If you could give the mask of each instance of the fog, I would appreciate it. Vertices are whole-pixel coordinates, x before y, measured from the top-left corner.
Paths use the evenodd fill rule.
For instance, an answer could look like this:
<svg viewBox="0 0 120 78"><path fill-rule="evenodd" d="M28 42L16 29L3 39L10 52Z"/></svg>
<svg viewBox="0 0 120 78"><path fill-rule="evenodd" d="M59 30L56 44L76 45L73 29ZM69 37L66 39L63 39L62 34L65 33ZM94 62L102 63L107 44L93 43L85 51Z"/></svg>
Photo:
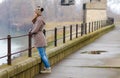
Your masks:
<svg viewBox="0 0 120 78"><path fill-rule="evenodd" d="M67 22L82 21L82 15L83 17L82 10L82 4L86 1L90 1L88 0L76 0L75 5L65 6L61 6L61 0L3 0L3 3L1 0L0 8L1 12L0 10L0 28L1 26L0 32L4 32L2 33L0 33L0 37L5 35L5 36L9 34L11 35L15 35L15 32L20 33L22 32L23 34L29 32L27 31L31 28L32 24L31 20L32 20L34 12L34 10L38 5L44 8L46 10L43 12L43 16L46 22Z"/></svg>
<svg viewBox="0 0 120 78"><path fill-rule="evenodd" d="M108 4L107 2L108 7L110 10L111 11L116 14L120 15L120 0L108 0Z"/></svg>

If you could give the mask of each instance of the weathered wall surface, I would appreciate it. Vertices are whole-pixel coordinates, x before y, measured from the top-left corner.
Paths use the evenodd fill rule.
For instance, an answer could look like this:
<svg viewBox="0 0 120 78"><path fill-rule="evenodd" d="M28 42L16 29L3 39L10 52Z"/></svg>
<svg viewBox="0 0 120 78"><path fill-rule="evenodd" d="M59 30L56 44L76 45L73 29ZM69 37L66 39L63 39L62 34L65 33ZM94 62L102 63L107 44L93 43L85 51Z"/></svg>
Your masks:
<svg viewBox="0 0 120 78"><path fill-rule="evenodd" d="M107 18L107 1L105 0L99 0L101 1L97 0L92 0L92 2L88 3L86 3L86 20L85 18L86 22L98 21L99 20L106 20Z"/></svg>
<svg viewBox="0 0 120 78"><path fill-rule="evenodd" d="M65 57L72 53L77 51L78 50L82 47L92 42L104 34L108 32L114 28L114 25L112 25L104 27L99 30L83 36L73 40L61 46L55 48L47 52L50 62L52 66L54 65ZM35 78L33 77L37 74L39 74L39 72L43 66L42 64L39 56L34 56L31 58L27 58L21 62L17 64L15 64L11 66L6 67L6 68L0 71L0 78Z"/></svg>
<svg viewBox="0 0 120 78"><path fill-rule="evenodd" d="M86 15L87 19L86 17L87 21L87 22L96 21L102 20L106 20L107 18L106 10L87 10L87 13L86 11L87 14Z"/></svg>

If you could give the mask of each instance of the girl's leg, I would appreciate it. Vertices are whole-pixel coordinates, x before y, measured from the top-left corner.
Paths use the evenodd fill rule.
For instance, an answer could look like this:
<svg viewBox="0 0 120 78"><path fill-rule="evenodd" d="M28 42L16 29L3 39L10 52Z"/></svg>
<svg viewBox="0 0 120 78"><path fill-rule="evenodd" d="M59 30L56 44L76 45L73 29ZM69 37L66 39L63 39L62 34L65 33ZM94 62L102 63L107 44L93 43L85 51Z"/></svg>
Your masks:
<svg viewBox="0 0 120 78"><path fill-rule="evenodd" d="M41 47L36 48L38 49L39 53L39 55L40 55L43 62L46 68L49 68L50 66L50 64L46 55L45 48Z"/></svg>

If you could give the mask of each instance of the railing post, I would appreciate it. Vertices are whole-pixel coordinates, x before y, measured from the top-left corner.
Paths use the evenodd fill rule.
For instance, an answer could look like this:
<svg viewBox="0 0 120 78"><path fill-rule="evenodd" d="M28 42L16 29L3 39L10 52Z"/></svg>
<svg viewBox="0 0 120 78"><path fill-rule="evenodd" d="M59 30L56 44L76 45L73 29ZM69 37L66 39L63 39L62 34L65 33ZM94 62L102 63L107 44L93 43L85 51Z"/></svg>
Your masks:
<svg viewBox="0 0 120 78"><path fill-rule="evenodd" d="M104 25L102 26L105 27L105 23L106 25L105 20L103 20Z"/></svg>
<svg viewBox="0 0 120 78"><path fill-rule="evenodd" d="M100 29L100 21L98 21L98 29Z"/></svg>
<svg viewBox="0 0 120 78"><path fill-rule="evenodd" d="M94 30L94 23L92 21L92 33Z"/></svg>
<svg viewBox="0 0 120 78"><path fill-rule="evenodd" d="M104 28L106 25L106 20L104 20Z"/></svg>
<svg viewBox="0 0 120 78"><path fill-rule="evenodd" d="M102 23L100 19L100 28L102 28Z"/></svg>
<svg viewBox="0 0 120 78"><path fill-rule="evenodd" d="M96 20L94 23L94 31L96 31Z"/></svg>
<svg viewBox="0 0 120 78"><path fill-rule="evenodd" d="M108 20L106 20L106 24L108 27L109 23L108 25Z"/></svg>
<svg viewBox="0 0 120 78"><path fill-rule="evenodd" d="M7 36L8 42L8 52L7 56L8 54L8 60L7 58L8 63L7 61L8 65L11 65L11 36L9 35Z"/></svg>
<svg viewBox="0 0 120 78"><path fill-rule="evenodd" d="M82 37L84 33L82 32L84 31L83 28L84 30L83 26L84 26L82 22L81 27L81 35Z"/></svg>
<svg viewBox="0 0 120 78"><path fill-rule="evenodd" d="M96 30L98 30L98 21L96 21Z"/></svg>
<svg viewBox="0 0 120 78"><path fill-rule="evenodd" d="M66 34L66 29L64 25L63 30L63 42L64 44L66 42L65 38L66 40L66 36L65 32Z"/></svg>
<svg viewBox="0 0 120 78"><path fill-rule="evenodd" d="M57 47L57 28L55 28L54 33L54 46Z"/></svg>
<svg viewBox="0 0 120 78"><path fill-rule="evenodd" d="M78 38L78 24L76 24L76 38Z"/></svg>
<svg viewBox="0 0 120 78"><path fill-rule="evenodd" d="M104 27L104 19L102 22L103 25L101 26Z"/></svg>
<svg viewBox="0 0 120 78"><path fill-rule="evenodd" d="M85 23L84 27L85 25L85 34L87 34L87 23Z"/></svg>
<svg viewBox="0 0 120 78"><path fill-rule="evenodd" d="M99 20L98 22L98 30L99 28Z"/></svg>
<svg viewBox="0 0 120 78"><path fill-rule="evenodd" d="M72 40L72 25L70 25L70 40Z"/></svg>
<svg viewBox="0 0 120 78"><path fill-rule="evenodd" d="M99 30L100 28L100 20L99 22Z"/></svg>
<svg viewBox="0 0 120 78"><path fill-rule="evenodd" d="M32 36L31 32L29 32L28 37L28 45L29 47L28 52L28 57L32 57Z"/></svg>
<svg viewBox="0 0 120 78"><path fill-rule="evenodd" d="M105 20L103 21L104 25L103 27L105 27L105 23L106 25L105 21L106 22Z"/></svg>
<svg viewBox="0 0 120 78"><path fill-rule="evenodd" d="M103 20L103 28L105 25L105 20Z"/></svg>
<svg viewBox="0 0 120 78"><path fill-rule="evenodd" d="M105 25L105 20L103 20L103 28Z"/></svg>
<svg viewBox="0 0 120 78"><path fill-rule="evenodd" d="M107 19L106 21L106 27L107 25Z"/></svg>
<svg viewBox="0 0 120 78"><path fill-rule="evenodd" d="M101 29L103 26L103 20L101 20Z"/></svg>
<svg viewBox="0 0 120 78"><path fill-rule="evenodd" d="M96 22L96 31L97 29L97 20Z"/></svg>
<svg viewBox="0 0 120 78"><path fill-rule="evenodd" d="M98 21L96 21L96 30L98 30Z"/></svg>
<svg viewBox="0 0 120 78"><path fill-rule="evenodd" d="M46 37L46 30L44 28L43 32Z"/></svg>
<svg viewBox="0 0 120 78"><path fill-rule="evenodd" d="M97 20L96 22L96 31L97 29Z"/></svg>
<svg viewBox="0 0 120 78"><path fill-rule="evenodd" d="M91 23L89 21L89 34L91 31Z"/></svg>

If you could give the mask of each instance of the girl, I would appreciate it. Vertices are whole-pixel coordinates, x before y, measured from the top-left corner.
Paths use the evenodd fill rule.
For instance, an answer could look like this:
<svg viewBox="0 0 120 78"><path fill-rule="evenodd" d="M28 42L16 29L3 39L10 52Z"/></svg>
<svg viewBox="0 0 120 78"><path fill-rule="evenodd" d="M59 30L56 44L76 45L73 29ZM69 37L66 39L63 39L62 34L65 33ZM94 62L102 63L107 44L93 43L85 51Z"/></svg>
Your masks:
<svg viewBox="0 0 120 78"><path fill-rule="evenodd" d="M40 72L42 73L51 73L51 69L50 64L46 55L45 48L47 45L47 43L44 35L42 30L43 30L44 25L45 27L45 21L44 23L42 16L42 12L45 10L43 8L37 7L39 8L35 9L35 15L32 21L33 23L33 27L31 31L31 33L33 36L35 47L36 47L38 51L40 56L41 56L41 60L43 61L45 68L45 70L43 71Z"/></svg>

